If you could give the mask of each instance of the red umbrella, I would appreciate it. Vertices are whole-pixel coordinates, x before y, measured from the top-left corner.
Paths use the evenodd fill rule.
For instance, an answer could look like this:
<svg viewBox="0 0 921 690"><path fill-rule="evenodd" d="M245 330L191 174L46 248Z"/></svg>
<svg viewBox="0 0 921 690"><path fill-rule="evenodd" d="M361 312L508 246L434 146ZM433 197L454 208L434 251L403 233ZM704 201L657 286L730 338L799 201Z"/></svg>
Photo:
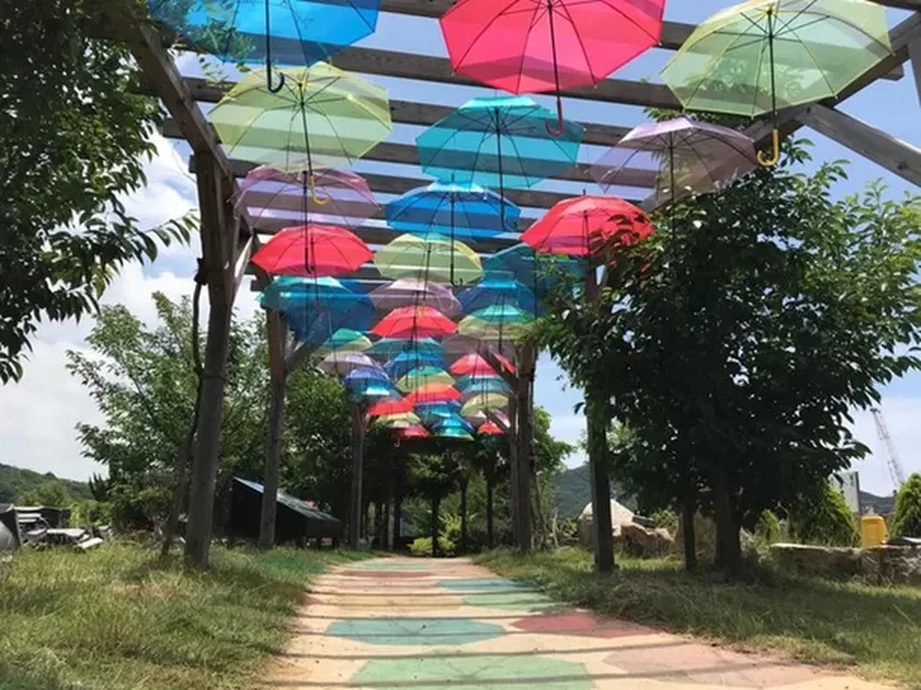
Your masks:
<svg viewBox="0 0 921 690"><path fill-rule="evenodd" d="M418 438L427 438L432 435L423 427L417 425L406 428L397 430L395 435L399 438L403 439Z"/></svg>
<svg viewBox="0 0 921 690"><path fill-rule="evenodd" d="M494 353L494 355L499 362L506 371L512 374L517 374L517 369L515 365L508 359L503 355L499 353Z"/></svg>
<svg viewBox="0 0 921 690"><path fill-rule="evenodd" d="M418 339L429 337L439 337L452 333L457 330L457 325L450 319L434 308L426 306L410 306L396 309L392 311L386 316L372 329L373 333L383 338Z"/></svg>
<svg viewBox="0 0 921 690"><path fill-rule="evenodd" d="M457 401L461 399L461 394L453 387L436 384L426 384L407 395L404 399L412 402L413 405L437 403L451 401Z"/></svg>
<svg viewBox="0 0 921 690"><path fill-rule="evenodd" d="M596 257L615 246L633 244L649 236L656 229L643 211L625 200L612 196L585 195L556 203L544 217L533 224L520 238L537 252Z"/></svg>
<svg viewBox="0 0 921 690"><path fill-rule="evenodd" d="M616 70L659 43L666 0L460 0L439 20L454 71L486 84L516 94L556 91L558 115L557 132L562 132L563 118L559 92L564 89L596 84Z"/></svg>
<svg viewBox="0 0 921 690"><path fill-rule="evenodd" d="M316 224L286 228L275 235L253 255L252 262L270 274L316 277L345 275L355 271L372 258L372 252L362 240L349 230L341 227Z"/></svg>
<svg viewBox="0 0 921 690"><path fill-rule="evenodd" d="M500 435L505 432L495 423L490 421L483 424L477 429L480 434L493 435Z"/></svg>
<svg viewBox="0 0 921 690"><path fill-rule="evenodd" d="M395 414L403 414L415 411L413 403L405 399L400 400L388 400L376 403L370 406L367 411L368 417L374 417Z"/></svg>
<svg viewBox="0 0 921 690"><path fill-rule="evenodd" d="M474 353L462 356L450 366L449 371L453 374L460 376L468 375L475 376L499 376L496 372L480 354Z"/></svg>

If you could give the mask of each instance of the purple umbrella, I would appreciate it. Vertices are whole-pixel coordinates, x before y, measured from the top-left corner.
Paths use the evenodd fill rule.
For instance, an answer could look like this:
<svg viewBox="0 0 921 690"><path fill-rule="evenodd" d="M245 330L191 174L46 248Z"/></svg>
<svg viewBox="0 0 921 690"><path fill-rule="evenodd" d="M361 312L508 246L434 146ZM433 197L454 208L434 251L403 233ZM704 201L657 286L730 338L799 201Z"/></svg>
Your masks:
<svg viewBox="0 0 921 690"><path fill-rule="evenodd" d="M340 375L345 376L357 369L381 369L379 364L366 355L356 352L333 352L322 360L319 365L320 369L329 374L336 373Z"/></svg>
<svg viewBox="0 0 921 690"><path fill-rule="evenodd" d="M631 186L630 173L637 169L655 171L657 175L652 207L656 208L663 204L690 194L711 193L758 166L753 141L743 133L733 129L680 117L664 122L643 124L632 130L602 157L593 168L593 176L607 193L614 185Z"/></svg>
<svg viewBox="0 0 921 690"><path fill-rule="evenodd" d="M416 306L429 306L449 317L457 316L461 311L461 304L451 291L449 286L411 279L401 279L374 289L368 294L378 310L383 311L391 311L398 308L411 305Z"/></svg>

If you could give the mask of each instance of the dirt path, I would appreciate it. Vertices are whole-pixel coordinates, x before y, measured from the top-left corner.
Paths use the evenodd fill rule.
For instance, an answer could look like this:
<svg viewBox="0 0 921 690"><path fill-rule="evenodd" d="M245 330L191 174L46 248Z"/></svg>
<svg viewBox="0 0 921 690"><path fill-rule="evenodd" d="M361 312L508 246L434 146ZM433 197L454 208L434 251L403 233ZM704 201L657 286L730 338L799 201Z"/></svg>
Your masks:
<svg viewBox="0 0 921 690"><path fill-rule="evenodd" d="M660 690L723 688L782 688L786 690L876 690L889 687L806 666L783 664L762 656L742 654L702 644L623 621L598 619L586 612L559 605L534 589L506 580L465 560L379 559L346 566L319 579L296 620L295 634L284 656L267 671L263 683L265 688L405 688L409 690L494 690L510 688L525 690L653 689Z"/></svg>

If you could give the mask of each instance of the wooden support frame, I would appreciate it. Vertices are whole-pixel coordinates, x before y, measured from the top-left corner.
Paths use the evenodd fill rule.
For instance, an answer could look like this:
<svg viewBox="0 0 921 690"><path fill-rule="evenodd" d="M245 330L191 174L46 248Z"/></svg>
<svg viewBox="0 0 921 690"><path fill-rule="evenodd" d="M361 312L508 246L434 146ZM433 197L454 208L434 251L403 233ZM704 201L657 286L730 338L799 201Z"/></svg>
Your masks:
<svg viewBox="0 0 921 690"><path fill-rule="evenodd" d="M351 435L352 469L351 488L348 527L350 548L356 549L360 547L363 501L363 464L365 425L364 413L359 404L355 401L351 406L352 431Z"/></svg>
<svg viewBox="0 0 921 690"><path fill-rule="evenodd" d="M530 552L533 545L533 517L531 508L533 467L534 462L533 389L537 355L536 346L531 343L526 343L520 348L518 360L518 371L515 394L517 399L516 410L516 423L517 451L515 461L517 468L515 479L517 486L515 494L516 503L513 510L516 514L518 523L517 546L524 553Z"/></svg>
<svg viewBox="0 0 921 690"><path fill-rule="evenodd" d="M280 486L280 476L287 373L284 363L284 354L286 334L280 313L269 309L266 313L270 384L270 394L268 424L269 438L269 448L264 467L264 486L258 546L262 549L270 549L274 546L277 509L277 496Z"/></svg>

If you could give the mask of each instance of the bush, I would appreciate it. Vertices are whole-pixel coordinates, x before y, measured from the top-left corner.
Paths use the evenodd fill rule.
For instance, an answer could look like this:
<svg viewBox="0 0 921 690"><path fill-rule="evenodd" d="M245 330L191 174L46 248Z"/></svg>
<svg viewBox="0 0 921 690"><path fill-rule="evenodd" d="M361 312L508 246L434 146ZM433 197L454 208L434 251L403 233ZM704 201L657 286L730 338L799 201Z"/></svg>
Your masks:
<svg viewBox="0 0 921 690"><path fill-rule="evenodd" d="M820 545L849 547L858 545L860 540L854 518L843 496L826 482L822 487L804 496L797 506L790 513L790 531L792 536L802 543Z"/></svg>
<svg viewBox="0 0 921 690"><path fill-rule="evenodd" d="M422 537L414 540L410 546L410 552L412 556L423 557L432 557L432 541L431 537ZM441 555L446 556L454 555L456 546L454 543L442 536L439 540Z"/></svg>
<svg viewBox="0 0 921 690"><path fill-rule="evenodd" d="M896 497L894 514L891 531L893 537L921 537L921 474L915 473L910 476L908 480L900 489Z"/></svg>
<svg viewBox="0 0 921 690"><path fill-rule="evenodd" d="M779 540L781 536L781 525L776 515L771 510L765 510L761 514L755 527L755 535L768 543L773 543Z"/></svg>

